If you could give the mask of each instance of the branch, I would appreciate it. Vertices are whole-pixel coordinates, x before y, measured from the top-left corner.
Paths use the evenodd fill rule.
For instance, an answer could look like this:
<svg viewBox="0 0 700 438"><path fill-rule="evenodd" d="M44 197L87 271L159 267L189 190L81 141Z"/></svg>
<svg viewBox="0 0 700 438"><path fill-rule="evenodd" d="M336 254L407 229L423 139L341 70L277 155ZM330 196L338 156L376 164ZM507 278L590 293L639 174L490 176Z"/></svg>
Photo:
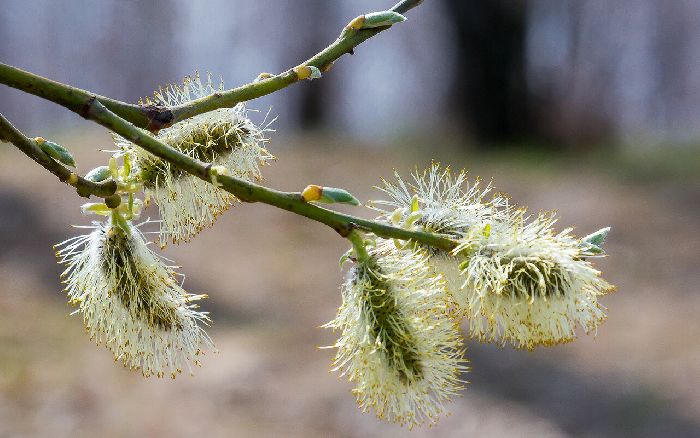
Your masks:
<svg viewBox="0 0 700 438"><path fill-rule="evenodd" d="M298 192L282 192L230 176L216 175L216 182L225 190L245 202L262 202L300 215L322 223L336 230L341 236L347 237L355 228L371 232L380 237L411 240L448 251L456 247L457 242L439 235L425 232L411 231L378 222L340 213L306 202ZM85 116L151 153L169 162L179 168L207 182L212 183L211 165L190 157L158 140L145 131L122 119L106 108L98 99L94 99L85 112Z"/></svg>
<svg viewBox="0 0 700 438"><path fill-rule="evenodd" d="M207 112L220 108L232 107L241 102L251 100L272 93L288 86L300 80L294 68L272 77L240 86L236 88L208 96L179 105L170 108L173 116L172 123L176 122ZM353 54L356 47L368 39L387 29L392 26L383 26L381 27L351 31L346 27L339 37L329 46L300 65L317 67L320 71L325 72L331 68L335 61L345 54ZM403 13L419 5L423 0L403 0L392 8L394 12Z"/></svg>
<svg viewBox="0 0 700 438"><path fill-rule="evenodd" d="M30 73L15 67L0 63L0 82L9 86L43 98L63 106L84 117L86 109L94 96L113 113L137 126L155 132L176 122L216 109L228 107L272 93L301 80L294 68L273 76L170 108L154 105L143 106L127 103L101 96ZM383 26L374 28L355 30L346 27L341 34L331 45L298 66L313 66L324 72L328 71L336 60L346 53L352 54L356 46L392 26ZM390 10L402 14L419 5L423 0L402 0Z"/></svg>
<svg viewBox="0 0 700 438"><path fill-rule="evenodd" d="M82 196L87 197L94 195L105 198L114 194L117 188L117 184L111 180L96 183L79 176L46 154L34 140L27 137L10 123L1 113L0 116L0 140L4 140L13 144L25 154L55 175L63 182L72 186L76 187L78 194Z"/></svg>
<svg viewBox="0 0 700 438"><path fill-rule="evenodd" d="M88 91L58 82L0 62L0 83L34 95L58 104L84 117L83 113L95 94ZM102 103L116 114L144 128L156 130L162 126L159 121L162 117L167 117L168 109L126 103L103 96L98 96Z"/></svg>

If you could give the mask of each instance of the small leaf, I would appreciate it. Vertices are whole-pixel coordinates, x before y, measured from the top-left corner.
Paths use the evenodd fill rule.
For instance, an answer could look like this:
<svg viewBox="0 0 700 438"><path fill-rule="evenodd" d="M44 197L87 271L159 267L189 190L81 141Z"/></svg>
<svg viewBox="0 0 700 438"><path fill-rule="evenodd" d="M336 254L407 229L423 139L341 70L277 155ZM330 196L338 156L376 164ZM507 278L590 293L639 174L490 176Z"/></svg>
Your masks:
<svg viewBox="0 0 700 438"><path fill-rule="evenodd" d="M110 158L109 163L109 167L111 175L114 180L118 180L119 179L118 166L117 160L114 156Z"/></svg>
<svg viewBox="0 0 700 438"><path fill-rule="evenodd" d="M92 213L93 214L102 215L106 216L111 214L111 209L104 203L86 203L81 206L81 211L82 209L83 214L88 214Z"/></svg>
<svg viewBox="0 0 700 438"><path fill-rule="evenodd" d="M600 247L596 245L588 243L582 243L582 247L583 247L581 254L585 256L594 256L604 254L604 250Z"/></svg>
<svg viewBox="0 0 700 438"><path fill-rule="evenodd" d="M40 146L42 150L54 159L68 166L72 167L76 167L76 164L74 158L68 150L62 146L54 142L42 139L43 141L36 140Z"/></svg>
<svg viewBox="0 0 700 438"><path fill-rule="evenodd" d="M347 191L343 189L330 187L323 187L321 191L321 197L317 202L330 203L337 203L353 205L360 205L360 202L351 194Z"/></svg>
<svg viewBox="0 0 700 438"><path fill-rule="evenodd" d="M398 208L394 210L390 216L390 221L393 225L397 225L401 223L405 209L401 208Z"/></svg>
<svg viewBox="0 0 700 438"><path fill-rule="evenodd" d="M466 260L459 263L458 268L460 271L464 271L468 266L470 262L469 260Z"/></svg>
<svg viewBox="0 0 700 438"><path fill-rule="evenodd" d="M610 227L606 227L588 235L582 239L582 243L587 243L601 248L608 234L611 229Z"/></svg>
<svg viewBox="0 0 700 438"><path fill-rule="evenodd" d="M362 23L362 29L372 28L391 25L405 21L406 17L396 12L390 11L383 11L381 12L377 12L369 13L364 15L364 23Z"/></svg>
<svg viewBox="0 0 700 438"><path fill-rule="evenodd" d="M417 221L423 218L423 212L419 211L415 211L408 215L402 227L408 229Z"/></svg>
<svg viewBox="0 0 700 438"><path fill-rule="evenodd" d="M124 180L125 179L130 175L131 169L131 158L130 154L125 154L123 160L123 165L121 171L121 176Z"/></svg>
<svg viewBox="0 0 700 438"><path fill-rule="evenodd" d="M108 166L100 166L91 170L85 177L88 180L94 182L101 182L107 179L111 176L111 172Z"/></svg>
<svg viewBox="0 0 700 438"><path fill-rule="evenodd" d="M401 250L405 248L406 247L406 243L398 239L393 239L394 246L398 249Z"/></svg>
<svg viewBox="0 0 700 438"><path fill-rule="evenodd" d="M353 253L352 249L350 249L341 256L339 260L339 266L342 268L345 263L351 260L351 257Z"/></svg>
<svg viewBox="0 0 700 438"><path fill-rule="evenodd" d="M419 202L417 194L412 197L411 204L411 212L417 212L419 209Z"/></svg>

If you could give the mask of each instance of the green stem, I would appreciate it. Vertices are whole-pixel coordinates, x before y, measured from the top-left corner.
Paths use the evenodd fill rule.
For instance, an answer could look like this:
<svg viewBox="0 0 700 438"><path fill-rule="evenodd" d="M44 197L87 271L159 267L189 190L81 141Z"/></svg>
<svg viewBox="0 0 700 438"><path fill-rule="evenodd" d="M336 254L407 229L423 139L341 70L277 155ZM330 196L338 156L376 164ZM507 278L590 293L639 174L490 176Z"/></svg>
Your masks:
<svg viewBox="0 0 700 438"><path fill-rule="evenodd" d="M154 105L144 106L127 103L101 96L30 73L15 67L0 63L0 82L9 86L43 98L63 106L86 118L85 113L92 100L96 98L106 107L120 117L139 127L156 132L162 128L197 115L217 109L228 107L272 93L299 81L296 73L291 69L266 79L246 84L239 87L221 92L169 108ZM344 32L333 43L300 65L314 66L326 72L338 58L347 53L352 54L355 47L391 26L382 27L349 32ZM393 12L404 13L420 4L422 0L402 0L391 9Z"/></svg>
<svg viewBox="0 0 700 438"><path fill-rule="evenodd" d="M55 175L63 182L75 187L79 195L87 197L94 195L105 198L114 194L117 188L117 184L112 180L96 183L79 176L46 154L34 140L27 137L10 123L1 113L0 116L0 139L6 140L14 145L29 157Z"/></svg>
<svg viewBox="0 0 700 438"><path fill-rule="evenodd" d="M123 102L103 96L97 96L93 93L43 77L0 62L0 83L7 85L58 104L84 117L83 113L93 98L98 97L102 103L119 116L145 128L160 127L158 120L163 117L167 117L167 108L147 107Z"/></svg>
<svg viewBox="0 0 700 438"><path fill-rule="evenodd" d="M367 251L365 246L364 237L359 231L353 230L348 234L347 238L352 244L355 255L359 263L366 263L369 259L369 255Z"/></svg>
<svg viewBox="0 0 700 438"><path fill-rule="evenodd" d="M231 176L217 175L217 180L225 190L246 202L262 202L300 215L322 223L332 228L344 237L349 236L354 229L369 231L380 237L411 240L448 251L456 247L458 242L436 234L407 230L386 224L336 212L304 201L300 192L282 192ZM210 165L193 158L161 142L145 131L122 119L110 111L97 100L93 100L86 113L86 117L96 122L149 152L169 162L179 168L201 179L211 183Z"/></svg>

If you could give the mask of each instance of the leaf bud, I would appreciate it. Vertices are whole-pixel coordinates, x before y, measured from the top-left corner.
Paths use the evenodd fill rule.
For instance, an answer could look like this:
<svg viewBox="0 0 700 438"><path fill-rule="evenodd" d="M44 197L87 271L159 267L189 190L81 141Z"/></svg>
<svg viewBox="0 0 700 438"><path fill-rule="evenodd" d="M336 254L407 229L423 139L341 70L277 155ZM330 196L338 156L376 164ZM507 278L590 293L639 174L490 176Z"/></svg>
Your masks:
<svg viewBox="0 0 700 438"><path fill-rule="evenodd" d="M71 167L76 167L76 164L74 158L68 150L62 146L54 142L46 140L41 137L36 137L34 140L46 154L47 154L52 158L57 161Z"/></svg>

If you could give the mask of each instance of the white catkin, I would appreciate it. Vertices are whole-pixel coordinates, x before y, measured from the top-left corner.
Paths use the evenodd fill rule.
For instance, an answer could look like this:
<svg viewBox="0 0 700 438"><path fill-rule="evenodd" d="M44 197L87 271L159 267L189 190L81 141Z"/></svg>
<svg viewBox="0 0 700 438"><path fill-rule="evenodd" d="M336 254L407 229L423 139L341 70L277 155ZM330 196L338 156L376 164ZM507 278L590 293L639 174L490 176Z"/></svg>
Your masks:
<svg viewBox="0 0 700 438"><path fill-rule="evenodd" d="M556 219L550 214L541 214L528 222L520 211L493 229L488 237L483 236L462 244L470 248L470 255L462 270L463 286L457 293L470 323L470 336L482 341L493 341L526 349L568 342L575 338L577 325L587 333L594 332L605 319L604 309L598 302L599 297L612 291L614 287L604 280L590 262L582 257L580 243L570 234L571 228L555 234L552 227Z"/></svg>
<svg viewBox="0 0 700 438"><path fill-rule="evenodd" d="M248 118L248 111L242 103L233 107L218 109L178 122L157 132L157 139L193 158L225 168L233 176L249 181L262 179L261 167L274 158L264 147L268 141L266 137L270 123L263 122L259 127ZM143 180L145 193L151 197L158 206L161 219L160 244L164 247L168 242L177 243L189 240L204 228L213 224L217 217L233 205L237 200L235 196L205 181L181 171L169 163L149 153L116 135L115 142L124 152L132 156L136 170ZM216 89L209 78L203 83L198 75L186 78L183 86L172 85L157 92L152 103L169 106L185 103L195 99L207 96L223 89L223 83Z"/></svg>
<svg viewBox="0 0 700 438"><path fill-rule="evenodd" d="M341 336L334 346L338 349L333 368L355 384L353 392L361 409L366 412L373 410L378 417L412 427L426 423L434 423L446 408L445 404L463 388L462 373L466 371L462 341L457 324L453 319L441 279L431 275L425 263L425 256L412 251L390 251L373 249L369 252L373 261L369 264L359 264L351 269L343 286L343 303L335 319L325 326L342 331ZM391 241L379 245L388 249Z"/></svg>
<svg viewBox="0 0 700 438"><path fill-rule="evenodd" d="M213 344L201 325L209 322L206 313L196 311L196 302L205 296L188 294L179 284L172 269L160 257L150 250L138 228L127 222L128 231L108 219L105 223L96 223L91 233L70 239L57 245L59 261L67 266L62 275L70 301L78 307L90 338L99 344L104 344L125 367L138 370L146 377L153 375L160 377L167 375L174 377L184 369L192 373L192 365L199 365L199 358L204 347L213 348Z"/></svg>

